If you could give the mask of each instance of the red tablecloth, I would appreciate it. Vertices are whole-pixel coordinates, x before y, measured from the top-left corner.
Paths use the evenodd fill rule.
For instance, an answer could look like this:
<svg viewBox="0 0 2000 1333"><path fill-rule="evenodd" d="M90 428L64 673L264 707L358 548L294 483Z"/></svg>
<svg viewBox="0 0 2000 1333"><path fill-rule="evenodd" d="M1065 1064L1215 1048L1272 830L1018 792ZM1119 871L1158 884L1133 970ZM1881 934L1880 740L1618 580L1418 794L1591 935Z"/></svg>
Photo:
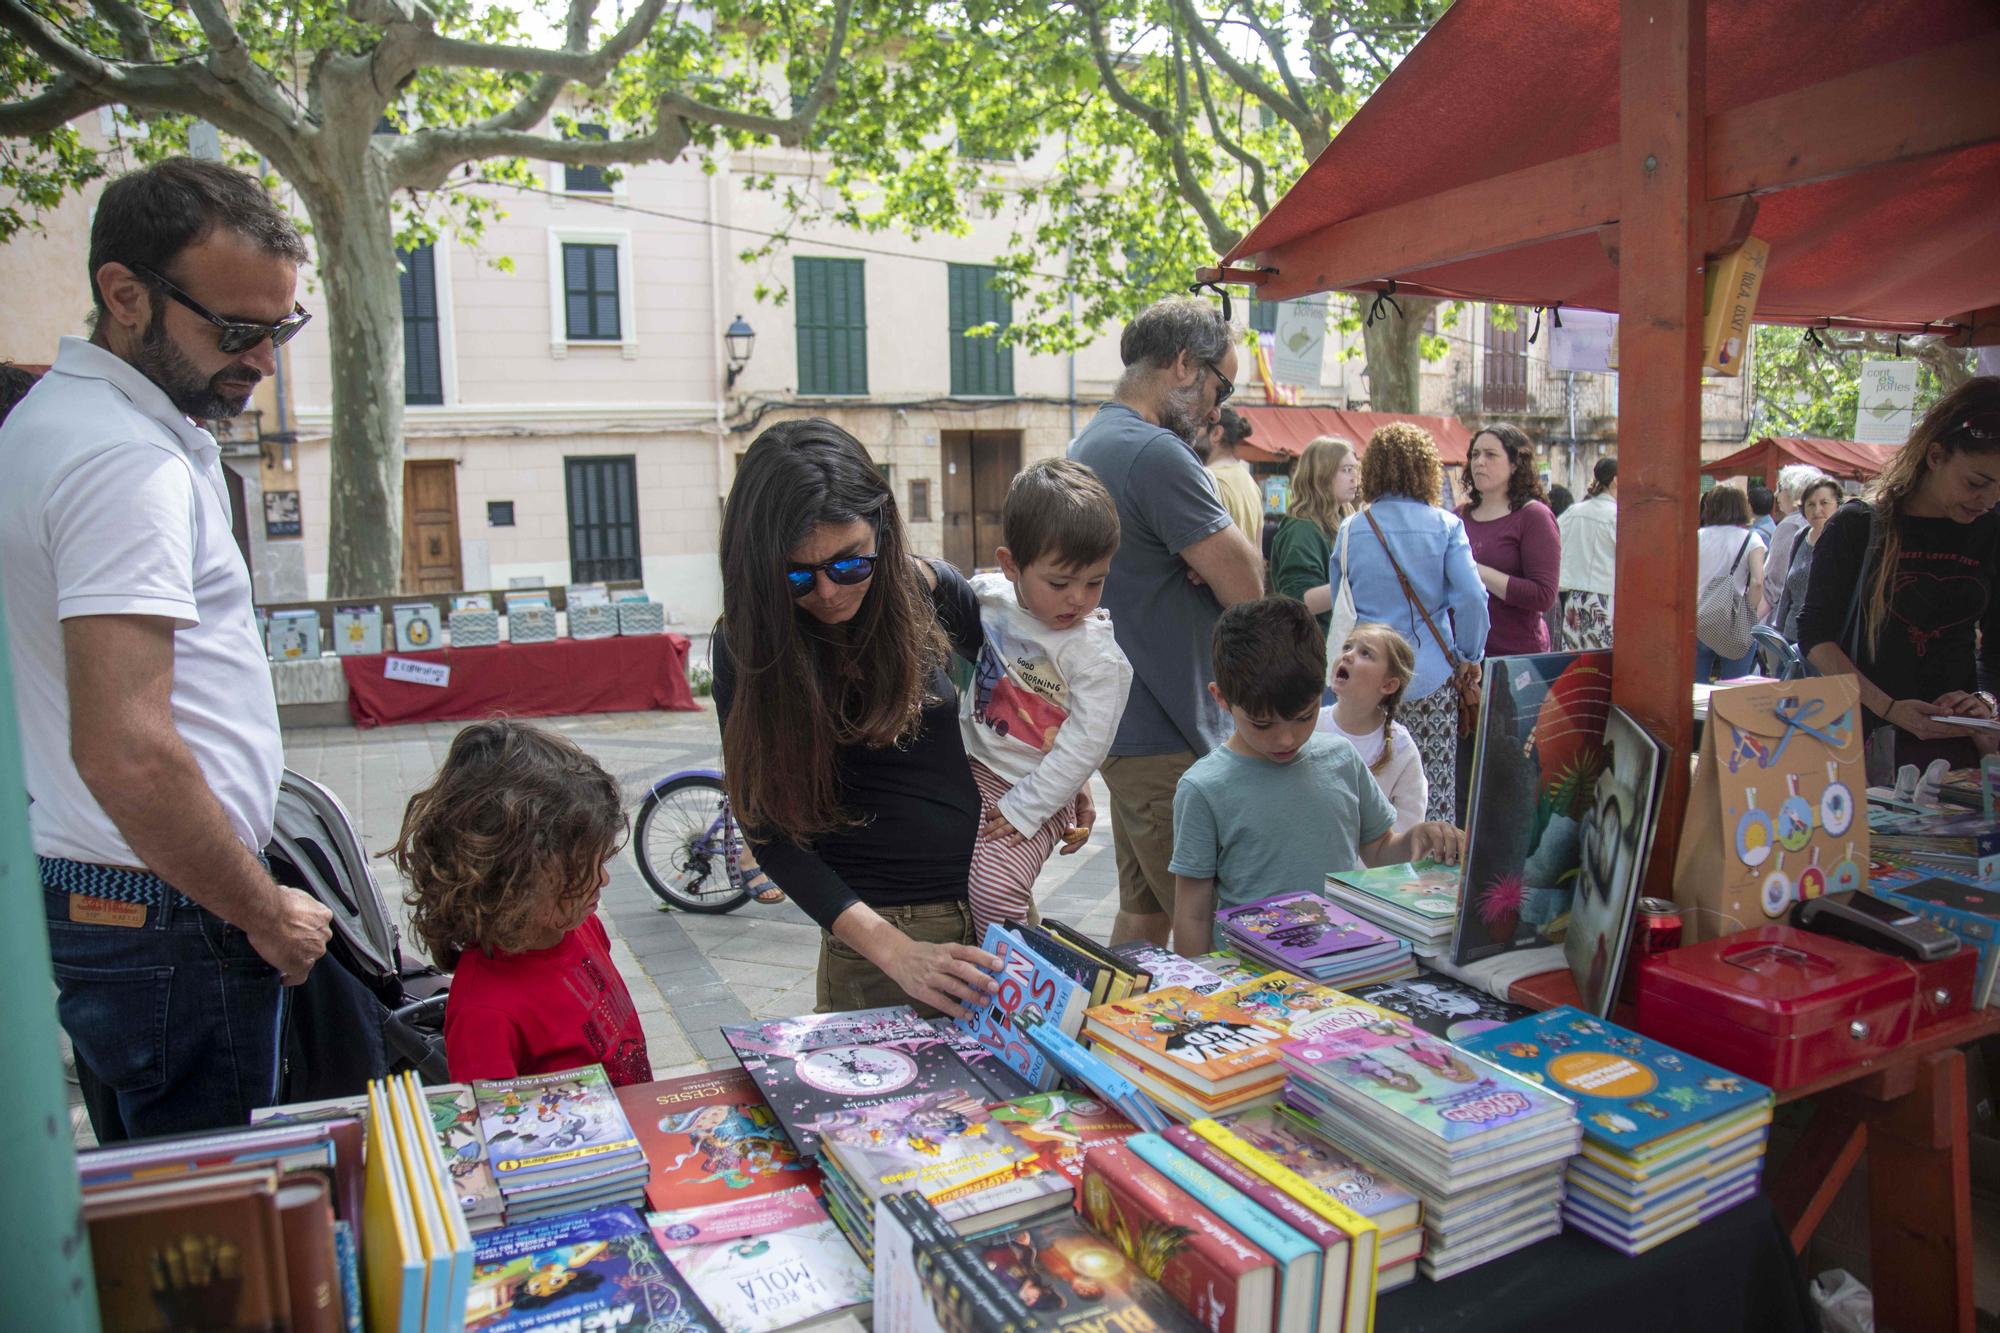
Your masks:
<svg viewBox="0 0 2000 1333"><path fill-rule="evenodd" d="M422 721L481 718L498 715L517 717L660 709L698 711L685 674L690 639L671 633L581 641L565 638L547 642L341 658L353 721L362 727ZM385 677L385 664L390 656L450 666L449 684L441 687Z"/></svg>

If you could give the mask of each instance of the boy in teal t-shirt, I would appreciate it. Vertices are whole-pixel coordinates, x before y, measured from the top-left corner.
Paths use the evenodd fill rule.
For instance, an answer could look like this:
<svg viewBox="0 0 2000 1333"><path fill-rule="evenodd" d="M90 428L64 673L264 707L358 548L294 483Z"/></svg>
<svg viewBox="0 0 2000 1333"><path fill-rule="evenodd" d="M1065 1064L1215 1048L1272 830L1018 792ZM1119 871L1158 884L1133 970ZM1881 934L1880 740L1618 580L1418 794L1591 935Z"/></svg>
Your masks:
<svg viewBox="0 0 2000 1333"><path fill-rule="evenodd" d="M1208 688L1235 723L1230 739L1195 763L1179 780L1174 803L1174 848L1169 867L1176 880L1172 948L1186 957L1210 951L1216 908L1299 890L1323 891L1326 873L1424 859L1457 862L1464 843L1460 831L1443 822L1418 823L1401 834L1391 833L1395 812L1346 737L1315 731L1326 673L1325 643L1304 603L1282 596L1234 606L1219 619L1212 636L1213 679Z"/></svg>

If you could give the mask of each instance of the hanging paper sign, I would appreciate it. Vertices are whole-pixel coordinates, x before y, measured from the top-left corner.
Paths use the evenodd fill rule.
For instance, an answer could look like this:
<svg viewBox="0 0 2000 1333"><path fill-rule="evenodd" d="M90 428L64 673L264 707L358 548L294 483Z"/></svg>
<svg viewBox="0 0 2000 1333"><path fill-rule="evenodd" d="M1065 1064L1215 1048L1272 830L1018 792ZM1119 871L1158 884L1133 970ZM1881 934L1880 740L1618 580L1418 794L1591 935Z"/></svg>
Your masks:
<svg viewBox="0 0 2000 1333"><path fill-rule="evenodd" d="M1606 312L1564 309L1561 313L1561 325L1548 328L1550 370L1595 373L1612 373L1615 365L1613 350L1617 332L1617 316Z"/></svg>
<svg viewBox="0 0 2000 1333"><path fill-rule="evenodd" d="M1866 443L1899 445L1905 442L1914 426L1914 407L1918 367L1915 361L1870 361L1863 364L1858 386L1858 405L1854 439Z"/></svg>
<svg viewBox="0 0 2000 1333"><path fill-rule="evenodd" d="M1323 295L1278 303L1271 347L1271 364L1274 377L1282 383L1316 389L1321 387L1327 322L1327 300Z"/></svg>
<svg viewBox="0 0 2000 1333"><path fill-rule="evenodd" d="M449 687L450 668L448 664L421 662L406 658L390 656L384 660L384 678L440 688Z"/></svg>

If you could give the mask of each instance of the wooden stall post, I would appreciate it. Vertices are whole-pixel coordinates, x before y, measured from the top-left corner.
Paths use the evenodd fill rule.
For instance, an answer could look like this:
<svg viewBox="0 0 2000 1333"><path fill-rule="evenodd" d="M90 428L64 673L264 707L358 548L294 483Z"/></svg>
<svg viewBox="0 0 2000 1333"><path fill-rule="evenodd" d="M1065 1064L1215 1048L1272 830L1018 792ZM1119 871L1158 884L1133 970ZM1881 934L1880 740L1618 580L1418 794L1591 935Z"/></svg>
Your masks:
<svg viewBox="0 0 2000 1333"><path fill-rule="evenodd" d="M1705 193L1705 6L1702 0L1621 0L1619 344L1619 540L1615 587L1613 699L1670 747L1659 827L1646 882L1646 893L1669 898L1673 861L1688 794L1697 558L1696 514L1699 491L1700 390Z"/></svg>

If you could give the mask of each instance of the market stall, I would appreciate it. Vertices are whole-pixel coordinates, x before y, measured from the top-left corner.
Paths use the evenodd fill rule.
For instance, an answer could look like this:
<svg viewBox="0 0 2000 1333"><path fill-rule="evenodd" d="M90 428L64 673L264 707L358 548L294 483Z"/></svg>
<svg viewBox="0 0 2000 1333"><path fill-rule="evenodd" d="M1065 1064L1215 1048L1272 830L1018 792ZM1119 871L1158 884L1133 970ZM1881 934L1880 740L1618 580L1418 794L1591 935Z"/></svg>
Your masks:
<svg viewBox="0 0 2000 1333"><path fill-rule="evenodd" d="M1897 447L1811 437L1762 437L1744 448L1719 459L1702 464L1701 474L1713 477L1745 476L1760 479L1766 487L1775 488L1780 468L1793 464L1805 464L1842 480L1867 480L1879 474L1896 452Z"/></svg>
<svg viewBox="0 0 2000 1333"><path fill-rule="evenodd" d="M1455 417L1408 413L1370 412L1322 406L1286 406L1247 404L1233 408L1253 426L1251 438L1238 448L1240 455L1250 462L1279 462L1298 456L1313 439L1324 436L1350 441L1362 452L1376 428L1392 422L1405 421L1425 429L1435 440L1441 461L1449 465L1464 464L1472 432Z"/></svg>
<svg viewBox="0 0 2000 1333"><path fill-rule="evenodd" d="M357 727L504 715L522 717L662 709L689 711L697 709L685 672L690 641L685 635L668 633L583 640L563 638L541 643L506 643L455 650L348 656L337 659L347 682L349 710ZM417 663L423 670L396 665Z"/></svg>

